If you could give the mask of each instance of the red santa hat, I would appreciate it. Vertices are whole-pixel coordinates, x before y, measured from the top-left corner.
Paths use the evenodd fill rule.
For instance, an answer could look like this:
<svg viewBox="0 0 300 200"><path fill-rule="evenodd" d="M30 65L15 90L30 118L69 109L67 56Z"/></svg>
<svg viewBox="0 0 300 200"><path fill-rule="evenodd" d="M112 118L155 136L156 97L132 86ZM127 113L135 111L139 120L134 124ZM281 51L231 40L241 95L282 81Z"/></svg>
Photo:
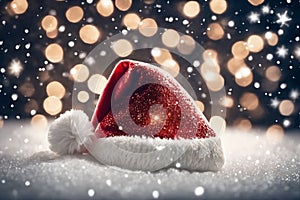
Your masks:
<svg viewBox="0 0 300 200"><path fill-rule="evenodd" d="M50 125L48 136L51 150L59 154L89 153L102 163L109 165L133 170L154 171L162 168L175 167L183 169L201 171L217 171L225 164L220 139L211 127L203 114L190 96L174 78L159 68L150 64L131 60L123 60L118 63L112 72L100 98L90 122L87 115L82 110L71 110L63 114Z"/></svg>

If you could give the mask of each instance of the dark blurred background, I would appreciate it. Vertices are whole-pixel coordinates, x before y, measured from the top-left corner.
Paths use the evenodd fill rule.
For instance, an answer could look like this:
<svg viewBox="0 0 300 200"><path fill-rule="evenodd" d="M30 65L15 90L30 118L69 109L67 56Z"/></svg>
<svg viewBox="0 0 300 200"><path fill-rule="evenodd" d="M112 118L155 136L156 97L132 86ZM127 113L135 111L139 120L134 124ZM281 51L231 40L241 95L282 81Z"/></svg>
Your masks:
<svg viewBox="0 0 300 200"><path fill-rule="evenodd" d="M131 13L137 14L141 20L148 18L155 20L158 27L170 28L190 36L197 42L210 51L217 54L217 60L224 83L227 96L223 103L227 108L226 124L238 127L245 131L258 127L265 127L267 131L299 130L300 126L299 98L300 50L300 1L296 0L250 0L227 0L197 1L195 5L200 5L200 12L185 5L189 1L163 1L145 0L120 2L107 0L63 1L46 0L42 1L28 1L24 0L6 1L0 0L0 127L4 126L7 120L18 119L31 119L38 115L38 120L50 117L55 117L72 107L72 94L74 79L71 72L75 65L82 63L88 53L102 41L128 28L124 21L125 16ZM256 35L263 40L262 49L258 40L254 40L254 49L246 47L247 51L245 56L240 54L243 50L234 45L239 41L246 41L252 35ZM203 90L197 94L198 101L204 105L204 112L209 119L210 99L204 95L207 90L206 84L201 84ZM89 41L89 30L80 34L81 28L89 24L94 25L100 34L96 41ZM46 48L53 43L58 44L63 50L62 58L47 55ZM133 52L132 57L155 62L151 57L150 49L144 53ZM174 59L179 63L181 74L188 76L187 70L188 64L173 54ZM49 103L61 102L62 106L51 110L44 102L48 97ZM61 91L54 91L54 99L49 99L51 95L51 86L47 94L47 86L57 80L52 87L58 89L62 87ZM48 24L42 25L42 21L48 15L53 16ZM245 74L239 69L243 65L251 71ZM101 4L109 6L101 11ZM66 11L74 6L79 6L77 9ZM238 80L240 75L246 80ZM54 49L59 54L60 48ZM135 18L129 18L129 22ZM237 53L233 52L237 47ZM229 62L234 56L235 59Z"/></svg>

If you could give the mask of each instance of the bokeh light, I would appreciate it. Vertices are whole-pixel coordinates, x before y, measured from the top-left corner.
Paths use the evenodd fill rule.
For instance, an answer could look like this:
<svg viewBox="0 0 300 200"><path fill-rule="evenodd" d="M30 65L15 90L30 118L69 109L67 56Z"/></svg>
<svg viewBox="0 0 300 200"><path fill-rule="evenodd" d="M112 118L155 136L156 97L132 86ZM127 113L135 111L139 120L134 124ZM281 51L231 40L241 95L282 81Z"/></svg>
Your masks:
<svg viewBox="0 0 300 200"><path fill-rule="evenodd" d="M211 11L216 14L222 14L226 11L227 7L227 2L224 0L211 0L209 4Z"/></svg>
<svg viewBox="0 0 300 200"><path fill-rule="evenodd" d="M138 28L141 21L140 16L135 13L129 13L125 15L123 19L123 23L128 29L132 29L133 30Z"/></svg>
<svg viewBox="0 0 300 200"><path fill-rule="evenodd" d="M169 59L165 60L163 63L162 61L161 68L164 70L174 77L175 77L179 74L180 70L180 66L179 66L178 62L173 59Z"/></svg>
<svg viewBox="0 0 300 200"><path fill-rule="evenodd" d="M47 128L48 122L47 118L44 115L38 114L34 116L31 120L31 126L36 129L39 130L43 130Z"/></svg>
<svg viewBox="0 0 300 200"><path fill-rule="evenodd" d="M294 105L292 101L290 100L283 100L279 105L279 112L284 116L289 116L293 113L295 105L294 107Z"/></svg>
<svg viewBox="0 0 300 200"><path fill-rule="evenodd" d="M77 97L78 101L82 103L86 103L89 99L89 93L85 91L80 91L77 95Z"/></svg>
<svg viewBox="0 0 300 200"><path fill-rule="evenodd" d="M214 40L218 40L222 39L224 35L224 31L222 27L219 23L211 23L208 27L207 31L207 35L210 39Z"/></svg>
<svg viewBox="0 0 300 200"><path fill-rule="evenodd" d="M55 43L51 43L53 44L48 45L45 50L45 55L48 60L54 63L57 63L62 61L63 60L64 52L62 48L59 44Z"/></svg>
<svg viewBox="0 0 300 200"><path fill-rule="evenodd" d="M281 73L280 69L276 66L271 66L267 68L265 72L265 74L266 78L270 80L270 81L277 82L281 77Z"/></svg>
<svg viewBox="0 0 300 200"><path fill-rule="evenodd" d="M267 42L270 46L274 46L277 45L279 39L277 34L269 31L265 33L265 38L267 41Z"/></svg>
<svg viewBox="0 0 300 200"><path fill-rule="evenodd" d="M84 13L82 8L78 6L74 6L70 8L65 12L67 13L65 13L67 20L68 18L68 21L72 23L76 23L80 21L83 17Z"/></svg>
<svg viewBox="0 0 300 200"><path fill-rule="evenodd" d="M253 80L253 74L250 68L249 70L249 67L243 66L242 66L235 74L235 81L238 85L242 87L246 87L246 86L250 85Z"/></svg>
<svg viewBox="0 0 300 200"><path fill-rule="evenodd" d="M196 100L195 102L196 104L199 108L201 112L204 112L205 108L205 106L203 102L199 100Z"/></svg>
<svg viewBox="0 0 300 200"><path fill-rule="evenodd" d="M248 2L255 6L257 6L263 3L265 1L263 0L248 0Z"/></svg>
<svg viewBox="0 0 300 200"><path fill-rule="evenodd" d="M155 20L151 18L146 18L142 20L139 24L139 32L143 35L147 37L151 37L151 36L155 35L158 29L158 28L157 24Z"/></svg>
<svg viewBox="0 0 300 200"><path fill-rule="evenodd" d="M195 48L196 45L194 40L191 36L187 35L184 35L180 37L179 44L177 46L178 51L183 54L186 55L187 55L193 52Z"/></svg>
<svg viewBox="0 0 300 200"><path fill-rule="evenodd" d="M165 46L173 48L175 47L179 44L180 36L177 31L176 31L172 29L169 29L165 31L162 35L162 41Z"/></svg>
<svg viewBox="0 0 300 200"><path fill-rule="evenodd" d="M97 42L99 40L100 36L100 32L96 26L92 25L86 25L84 26L80 29L79 34L80 37L83 42L89 44L93 44Z"/></svg>
<svg viewBox="0 0 300 200"><path fill-rule="evenodd" d="M99 74L95 74L91 76L88 81L87 84L90 91L96 94L101 94L107 82L107 81L106 77L103 76Z"/></svg>
<svg viewBox="0 0 300 200"><path fill-rule="evenodd" d="M258 107L259 103L259 100L257 96L253 93L251 93L247 92L243 94L240 99L240 104L245 108L248 110L254 110Z"/></svg>
<svg viewBox="0 0 300 200"><path fill-rule="evenodd" d="M73 78L76 82L83 82L87 80L89 76L89 71L88 67L82 64L76 64L70 71L70 73Z"/></svg>
<svg viewBox="0 0 300 200"><path fill-rule="evenodd" d="M241 118L242 119L239 119L235 120L234 125L237 129L242 131L245 132L250 131L252 127L252 124L250 120Z"/></svg>
<svg viewBox="0 0 300 200"><path fill-rule="evenodd" d="M126 57L131 54L133 50L133 46L132 45L128 40L124 39L119 39L121 40L116 40L118 41L113 42L112 47L113 51L119 56L122 57Z"/></svg>
<svg viewBox="0 0 300 200"><path fill-rule="evenodd" d="M62 110L62 103L60 99L54 96L50 96L46 98L43 103L43 107L45 111L49 114L53 116L59 114Z"/></svg>
<svg viewBox="0 0 300 200"><path fill-rule="evenodd" d="M47 85L46 90L48 96L54 96L60 99L62 99L64 96L66 92L65 88L61 83L56 81L53 81L51 82Z"/></svg>
<svg viewBox="0 0 300 200"><path fill-rule="evenodd" d="M243 61L245 60L240 59L232 58L228 60L227 64L227 68L229 72L233 75L234 75L238 72L241 67L246 66L245 62Z"/></svg>
<svg viewBox="0 0 300 200"><path fill-rule="evenodd" d="M256 35L252 35L247 39L247 43L249 51L256 53L261 51L264 47L264 42L262 38L260 36Z"/></svg>
<svg viewBox="0 0 300 200"><path fill-rule="evenodd" d="M118 9L122 11L126 11L130 8L132 4L132 0L115 0L115 5Z"/></svg>
<svg viewBox="0 0 300 200"><path fill-rule="evenodd" d="M25 13L28 8L28 4L27 0L13 0L10 4L10 8L14 15L15 14L21 14Z"/></svg>
<svg viewBox="0 0 300 200"><path fill-rule="evenodd" d="M242 59L246 58L249 54L249 51L247 43L243 41L237 41L239 42L235 42L232 47L231 51L234 57L238 59Z"/></svg>
<svg viewBox="0 0 300 200"><path fill-rule="evenodd" d="M183 14L189 18L193 18L197 16L200 12L200 6L198 2L196 1L189 1L185 3L183 7Z"/></svg>
<svg viewBox="0 0 300 200"><path fill-rule="evenodd" d="M57 18L54 16L50 15L47 15L42 19L41 24L42 28L48 33L48 32L52 33L50 32L55 32L57 30L58 22Z"/></svg>
<svg viewBox="0 0 300 200"><path fill-rule="evenodd" d="M97 4L96 5L96 10L97 8L98 13L104 17L109 17L114 11L114 6L112 1L110 0L99 0Z"/></svg>
<svg viewBox="0 0 300 200"><path fill-rule="evenodd" d="M268 139L274 142L280 142L282 139L284 135L284 131L282 127L278 125L273 125L269 127L266 132L266 135Z"/></svg>
<svg viewBox="0 0 300 200"><path fill-rule="evenodd" d="M165 49L163 49L156 47L151 50L151 54L156 62L159 64L163 64L166 60L168 60L172 59L172 56L170 52L168 51L170 50Z"/></svg>
<svg viewBox="0 0 300 200"><path fill-rule="evenodd" d="M23 95L26 97L30 97L35 93L35 89L32 83L30 82L24 82L19 88L19 90L22 94Z"/></svg>

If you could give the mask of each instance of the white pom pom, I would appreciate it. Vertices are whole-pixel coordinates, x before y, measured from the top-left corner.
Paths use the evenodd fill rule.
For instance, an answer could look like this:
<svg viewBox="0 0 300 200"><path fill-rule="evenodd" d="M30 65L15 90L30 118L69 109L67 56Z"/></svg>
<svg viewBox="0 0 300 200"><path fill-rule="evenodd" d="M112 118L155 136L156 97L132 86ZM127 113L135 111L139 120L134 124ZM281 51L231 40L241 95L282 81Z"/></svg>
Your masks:
<svg viewBox="0 0 300 200"><path fill-rule="evenodd" d="M50 125L48 135L48 140L50 144L50 149L55 152L62 155L66 154L83 153L82 147L82 143L86 136L93 134L93 128L87 116L83 111L79 110L70 110L63 114Z"/></svg>

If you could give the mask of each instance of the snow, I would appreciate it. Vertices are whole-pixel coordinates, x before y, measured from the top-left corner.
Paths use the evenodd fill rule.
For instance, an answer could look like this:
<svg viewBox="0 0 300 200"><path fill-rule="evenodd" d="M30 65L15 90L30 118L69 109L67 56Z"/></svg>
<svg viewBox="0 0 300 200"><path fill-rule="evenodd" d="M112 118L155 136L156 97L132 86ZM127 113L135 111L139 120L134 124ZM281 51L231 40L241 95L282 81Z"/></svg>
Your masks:
<svg viewBox="0 0 300 200"><path fill-rule="evenodd" d="M46 131L41 131L31 128L29 123L20 120L15 122L5 122L4 127L0 129L0 194L1 198L43 199L47 198L60 199L87 199L91 198L112 199L170 199L174 198L179 199L187 198L192 199L202 198L227 199L300 199L300 164L299 157L300 153L299 134L288 133L280 143L273 143L266 138L263 130L253 130L247 133L239 133L238 129L228 128L222 138L226 159L225 165L220 172L207 172L203 173L197 172L182 171L178 169L170 169L152 173L131 171L102 165L91 157L86 155L68 156L60 157L49 151Z"/></svg>

